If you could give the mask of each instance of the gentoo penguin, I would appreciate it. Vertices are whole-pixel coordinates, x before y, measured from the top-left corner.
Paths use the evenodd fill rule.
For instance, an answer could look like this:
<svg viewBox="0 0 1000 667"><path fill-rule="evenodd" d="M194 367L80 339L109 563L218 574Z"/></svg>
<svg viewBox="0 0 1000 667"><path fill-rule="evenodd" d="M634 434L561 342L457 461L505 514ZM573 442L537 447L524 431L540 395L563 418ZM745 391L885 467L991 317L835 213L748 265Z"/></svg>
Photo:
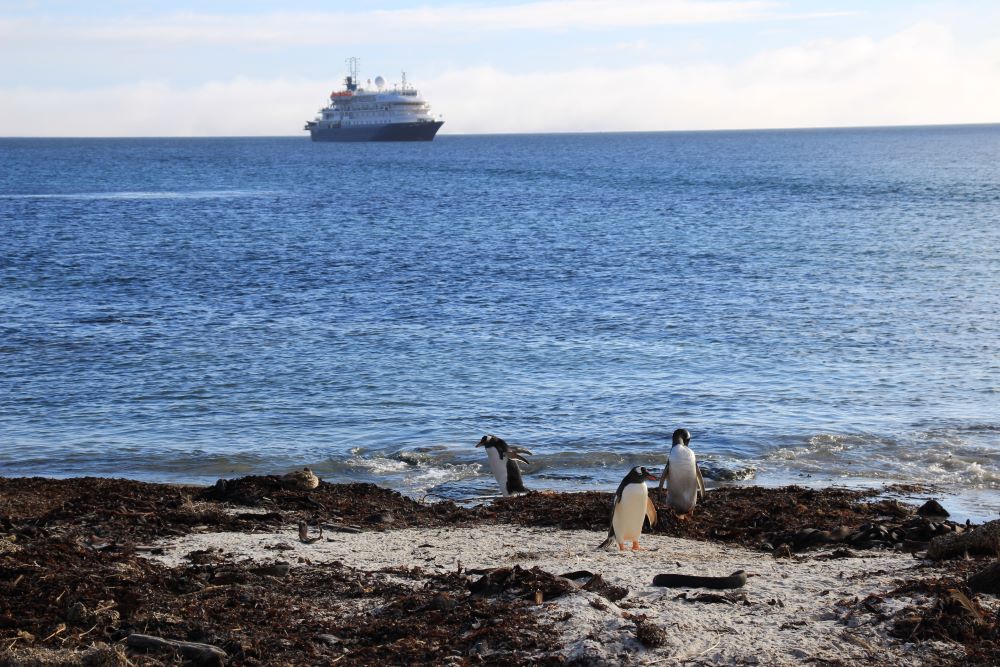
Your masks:
<svg viewBox="0 0 1000 667"><path fill-rule="evenodd" d="M281 477L282 486L289 489L307 491L317 488L320 480L307 466L301 470L294 471L286 474Z"/></svg>
<svg viewBox="0 0 1000 667"><path fill-rule="evenodd" d="M640 550L639 537L643 526L644 518L648 517L651 527L656 525L657 516L655 507L648 497L646 480L656 481L656 476L652 474L644 467L637 466L631 469L621 482L616 492L612 517L607 539L597 548L601 549L607 547L613 540L617 541L619 550L624 550L624 542L628 541L632 542L632 550Z"/></svg>
<svg viewBox="0 0 1000 667"><path fill-rule="evenodd" d="M520 455L524 454L531 455L531 451L518 447L509 445L502 439L493 435L485 435L475 447L484 447L486 451L490 468L503 496L507 496L517 493L527 493L527 489L524 487L517 461L529 463Z"/></svg>
<svg viewBox="0 0 1000 667"><path fill-rule="evenodd" d="M678 518L685 519L693 512L699 492L704 499L705 485L693 451L688 447L691 437L689 432L684 428L673 431L672 446L667 463L659 480L658 493L662 494L664 483L668 483L667 503L678 513Z"/></svg>

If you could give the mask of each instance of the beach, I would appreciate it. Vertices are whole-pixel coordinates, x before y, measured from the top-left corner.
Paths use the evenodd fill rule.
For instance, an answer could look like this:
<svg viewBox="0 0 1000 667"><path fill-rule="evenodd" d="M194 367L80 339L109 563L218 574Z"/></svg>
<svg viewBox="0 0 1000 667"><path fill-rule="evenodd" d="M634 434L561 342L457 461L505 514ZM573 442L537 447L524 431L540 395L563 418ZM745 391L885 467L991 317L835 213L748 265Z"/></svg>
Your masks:
<svg viewBox="0 0 1000 667"><path fill-rule="evenodd" d="M109 479L0 478L0 665L318 664L694 664L717 665L762 664L909 665L996 664L998 597L970 587L969 578L996 559L995 546L941 549L990 528L953 523L941 516L923 516L893 495L920 496L920 489L852 490L748 487L711 489L691 521L680 521L660 502L660 523L642 535L642 551L596 550L607 530L611 493L534 493L471 506L421 502L372 484L322 484L311 492L285 488L279 477L247 477L199 488ZM652 586L658 573L726 577L740 570L746 574L745 586L726 589ZM147 637L176 643L148 649Z"/></svg>

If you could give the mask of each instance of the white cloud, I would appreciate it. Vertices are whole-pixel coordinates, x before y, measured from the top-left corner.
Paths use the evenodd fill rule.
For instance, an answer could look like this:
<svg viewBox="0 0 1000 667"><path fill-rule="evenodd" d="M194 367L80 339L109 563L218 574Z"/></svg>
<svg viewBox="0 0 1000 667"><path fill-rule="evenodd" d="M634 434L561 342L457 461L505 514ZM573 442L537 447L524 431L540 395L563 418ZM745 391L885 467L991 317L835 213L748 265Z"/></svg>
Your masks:
<svg viewBox="0 0 1000 667"><path fill-rule="evenodd" d="M444 131L453 133L656 130L1000 122L1000 40L971 46L957 42L947 27L925 22L881 40L862 38L818 42L761 52L733 66L708 63L693 65L648 64L620 69L595 68L533 73L514 73L486 67L453 71L432 79L415 82L446 120ZM79 91L23 88L0 89L0 136L109 136L272 135L295 134L322 103L328 82L240 79L183 88L151 83Z"/></svg>
<svg viewBox="0 0 1000 667"><path fill-rule="evenodd" d="M520 75L483 68L450 73L424 85L439 109L447 112L450 132L662 130L1000 122L1000 41L969 47L956 43L947 27L922 23L880 41L868 38L816 42L791 49L768 50L732 66L707 63L692 65L651 64L618 70L593 69Z"/></svg>
<svg viewBox="0 0 1000 667"><path fill-rule="evenodd" d="M237 136L294 134L323 102L326 83L278 80L263 81L242 78L227 82L209 82L196 86L179 88L156 82L151 82L78 90L16 88L0 90L0 136Z"/></svg>
<svg viewBox="0 0 1000 667"><path fill-rule="evenodd" d="M61 42L134 43L145 45L197 43L214 44L254 44L268 46L319 44L348 44L381 40L426 42L429 32L466 34L470 31L509 30L571 30L755 21L770 18L799 18L775 14L782 6L779 2L756 0L552 0L540 2L487 6L459 5L405 9L350 12L287 12L253 15L215 15L203 13L182 13L144 18L29 18L0 21L0 34L8 43L34 44L51 41Z"/></svg>

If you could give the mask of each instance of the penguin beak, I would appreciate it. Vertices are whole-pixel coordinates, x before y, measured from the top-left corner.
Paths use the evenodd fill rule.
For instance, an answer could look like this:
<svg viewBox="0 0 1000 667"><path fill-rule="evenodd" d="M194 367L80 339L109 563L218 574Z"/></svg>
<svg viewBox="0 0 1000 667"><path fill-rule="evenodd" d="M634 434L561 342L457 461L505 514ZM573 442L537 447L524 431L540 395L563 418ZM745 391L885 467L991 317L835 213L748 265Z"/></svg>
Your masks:
<svg viewBox="0 0 1000 667"><path fill-rule="evenodd" d="M656 481L658 481L659 477L654 473L649 471L647 471L648 475L644 478L647 480Z"/></svg>

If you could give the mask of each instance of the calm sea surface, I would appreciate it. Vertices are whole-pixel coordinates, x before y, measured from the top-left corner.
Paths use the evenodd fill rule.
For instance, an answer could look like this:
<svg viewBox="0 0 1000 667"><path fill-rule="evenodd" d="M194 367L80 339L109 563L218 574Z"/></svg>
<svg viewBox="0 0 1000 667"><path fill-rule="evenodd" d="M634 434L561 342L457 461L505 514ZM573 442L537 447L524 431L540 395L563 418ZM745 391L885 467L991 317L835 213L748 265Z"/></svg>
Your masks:
<svg viewBox="0 0 1000 667"><path fill-rule="evenodd" d="M430 144L314 144L304 138L63 140L0 140L0 475L109 475L196 482L311 465L324 479L374 481L413 494L466 499L496 493L477 440L492 432L535 452L525 483L536 489L612 488L633 463L662 467L673 429L686 426L712 477L751 476L751 483L878 485L889 481L933 483L967 516L994 519L1000 509L1000 126L975 127L700 133L440 137Z"/></svg>

